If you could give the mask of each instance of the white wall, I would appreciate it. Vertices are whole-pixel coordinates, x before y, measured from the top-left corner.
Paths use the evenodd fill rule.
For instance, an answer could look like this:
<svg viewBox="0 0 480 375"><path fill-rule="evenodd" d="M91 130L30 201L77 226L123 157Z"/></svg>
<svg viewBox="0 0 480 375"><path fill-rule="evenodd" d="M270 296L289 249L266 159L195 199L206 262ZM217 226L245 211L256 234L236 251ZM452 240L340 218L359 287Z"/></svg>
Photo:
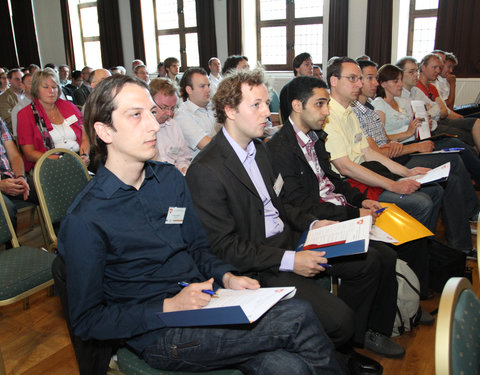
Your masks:
<svg viewBox="0 0 480 375"><path fill-rule="evenodd" d="M226 0L214 0L215 25L216 34L217 52L217 57L223 62L228 56L228 45L226 36L227 34L227 19L226 15L227 13L227 9Z"/></svg>
<svg viewBox="0 0 480 375"><path fill-rule="evenodd" d="M122 42L123 55L124 61L124 65L127 70L131 70L131 63L135 58L134 53L134 49L132 31L131 14L130 9L130 5L129 1L119 1L119 11ZM156 66L152 67L149 67L150 71L156 72Z"/></svg>
<svg viewBox="0 0 480 375"><path fill-rule="evenodd" d="M349 3L348 48L348 56L352 58L365 54L365 43L367 11L368 0L350 0Z"/></svg>
<svg viewBox="0 0 480 375"><path fill-rule="evenodd" d="M40 61L42 66L47 63L54 63L58 65L66 63L65 58L65 49L64 44L62 22L60 4L59 0L32 0L32 4L34 13L35 24L37 32L37 39L40 57Z"/></svg>

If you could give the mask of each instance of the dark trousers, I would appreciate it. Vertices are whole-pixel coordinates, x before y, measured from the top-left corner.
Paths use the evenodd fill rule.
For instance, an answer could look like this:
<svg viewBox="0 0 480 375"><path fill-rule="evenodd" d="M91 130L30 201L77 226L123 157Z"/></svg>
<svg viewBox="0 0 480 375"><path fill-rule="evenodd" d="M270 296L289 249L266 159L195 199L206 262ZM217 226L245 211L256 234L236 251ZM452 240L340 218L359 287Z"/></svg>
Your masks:
<svg viewBox="0 0 480 375"><path fill-rule="evenodd" d="M250 325L189 328L173 328L163 331L156 344L146 348L141 355L150 366L171 371L208 371L216 368L229 367L237 367L247 374L277 375L306 374L339 374L341 370L336 360L333 347L309 304L300 300L293 299L278 303L255 323Z"/></svg>
<svg viewBox="0 0 480 375"><path fill-rule="evenodd" d="M404 165L410 168L417 166L432 168L436 167L447 162L451 162L451 167L450 174L446 182L441 184L444 188L444 192L442 202L442 214L448 245L453 248L460 250L470 250L472 247L469 218L478 212L479 207L478 200L469 175L465 168L462 160L458 154L444 154L438 155L414 156Z"/></svg>
<svg viewBox="0 0 480 375"><path fill-rule="evenodd" d="M395 317L397 301L397 283L395 269L397 255L392 249L380 242L371 241L367 255L351 256L355 260L344 261L341 257L331 261L332 267L332 274L341 278L341 283L339 288L338 295L355 313L355 330L354 343L363 345L366 330L371 329L389 337L392 332Z"/></svg>
<svg viewBox="0 0 480 375"><path fill-rule="evenodd" d="M295 285L297 289L296 298L304 299L310 302L325 330L337 348L348 342L353 338L356 344L363 344L365 333L368 327L390 337L392 331L396 308L397 284L395 274L396 253L386 245L376 242L371 242L368 253L354 256L336 258L329 261L332 266L330 274L341 279L337 298L318 284L314 278L307 278L288 272L263 273L260 279L261 285L270 286Z"/></svg>
<svg viewBox="0 0 480 375"><path fill-rule="evenodd" d="M23 201L23 195L13 196L2 193L9 216L12 222L13 227L16 229L17 225L17 220L16 216L17 212L17 207L15 202ZM38 204L38 199L34 185L33 178L27 173L26 178L30 188L30 193L26 201L33 203Z"/></svg>

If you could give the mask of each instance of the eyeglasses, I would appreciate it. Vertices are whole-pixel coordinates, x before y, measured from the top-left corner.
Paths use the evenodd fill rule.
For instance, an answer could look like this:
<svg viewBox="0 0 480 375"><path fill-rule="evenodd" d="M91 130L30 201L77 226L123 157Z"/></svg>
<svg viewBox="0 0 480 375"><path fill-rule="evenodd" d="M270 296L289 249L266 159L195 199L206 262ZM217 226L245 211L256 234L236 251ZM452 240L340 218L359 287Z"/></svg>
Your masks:
<svg viewBox="0 0 480 375"><path fill-rule="evenodd" d="M168 111L175 112L177 108L176 104L175 106L171 106L170 108L170 106L162 105L157 105L157 106L161 111L166 112Z"/></svg>
<svg viewBox="0 0 480 375"><path fill-rule="evenodd" d="M351 83L355 83L359 81L363 81L363 77L361 76L352 75L348 76L341 76L340 74L339 78L345 78L351 82Z"/></svg>

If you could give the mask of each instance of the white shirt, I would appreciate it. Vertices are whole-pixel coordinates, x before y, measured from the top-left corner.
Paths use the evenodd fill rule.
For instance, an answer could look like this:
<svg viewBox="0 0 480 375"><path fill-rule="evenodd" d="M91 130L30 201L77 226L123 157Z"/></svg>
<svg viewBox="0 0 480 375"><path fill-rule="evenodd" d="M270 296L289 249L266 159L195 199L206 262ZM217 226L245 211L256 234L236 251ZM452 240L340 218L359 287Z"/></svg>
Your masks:
<svg viewBox="0 0 480 375"><path fill-rule="evenodd" d="M206 108L200 107L195 104L188 99L185 102L181 103L177 112L174 118L179 125L188 146L192 151L193 158L201 151L197 146L198 144L205 136L212 137L216 134L215 127L215 118L212 110L210 104Z"/></svg>
<svg viewBox="0 0 480 375"><path fill-rule="evenodd" d="M70 150L74 152L79 152L79 145L77 141L76 135L72 128L64 121L62 124L52 124L53 129L49 133L53 141L56 148L64 148Z"/></svg>
<svg viewBox="0 0 480 375"><path fill-rule="evenodd" d="M223 79L223 77L219 74L218 73L218 78L211 74L208 76L210 83L210 97L214 97L213 96L216 92L219 84Z"/></svg>
<svg viewBox="0 0 480 375"><path fill-rule="evenodd" d="M176 166L180 171L184 168L188 168L191 162L192 156L191 152L177 123L172 119L167 120L164 124L160 124L160 129L157 133L156 138L156 144L157 154L154 160L170 163Z"/></svg>
<svg viewBox="0 0 480 375"><path fill-rule="evenodd" d="M444 78L439 75L434 83L437 89L442 100L446 101L448 98L450 91L450 85L446 78Z"/></svg>

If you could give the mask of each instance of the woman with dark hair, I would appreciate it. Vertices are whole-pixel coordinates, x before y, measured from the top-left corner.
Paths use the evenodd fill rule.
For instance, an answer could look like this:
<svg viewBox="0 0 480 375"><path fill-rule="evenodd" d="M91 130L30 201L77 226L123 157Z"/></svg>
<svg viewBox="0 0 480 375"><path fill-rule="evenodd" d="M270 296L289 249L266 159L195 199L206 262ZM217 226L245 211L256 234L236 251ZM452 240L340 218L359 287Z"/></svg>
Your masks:
<svg viewBox="0 0 480 375"><path fill-rule="evenodd" d="M39 158L48 150L54 148L65 148L80 154L83 160L88 164L90 147L88 139L83 129L83 118L81 113L73 103L59 98L61 88L58 76L53 69L47 68L43 70L37 70L33 75L31 92L32 103L18 112L17 121L18 142L24 155L25 168L27 172L31 170ZM51 158L59 158L52 154Z"/></svg>
<svg viewBox="0 0 480 375"><path fill-rule="evenodd" d="M415 139L415 134L416 128L420 126L422 122L422 118L413 118L413 113L411 107L410 100L401 97L403 85L403 73L401 69L394 65L386 64L381 67L378 71L378 81L379 85L377 89L377 97L372 104L379 115L385 127L385 130L388 135L390 140L399 141L411 141Z"/></svg>
<svg viewBox="0 0 480 375"><path fill-rule="evenodd" d="M230 55L225 61L223 65L222 72L222 76L223 76L233 70L240 69L244 69L249 70L248 58L246 56L236 55Z"/></svg>

